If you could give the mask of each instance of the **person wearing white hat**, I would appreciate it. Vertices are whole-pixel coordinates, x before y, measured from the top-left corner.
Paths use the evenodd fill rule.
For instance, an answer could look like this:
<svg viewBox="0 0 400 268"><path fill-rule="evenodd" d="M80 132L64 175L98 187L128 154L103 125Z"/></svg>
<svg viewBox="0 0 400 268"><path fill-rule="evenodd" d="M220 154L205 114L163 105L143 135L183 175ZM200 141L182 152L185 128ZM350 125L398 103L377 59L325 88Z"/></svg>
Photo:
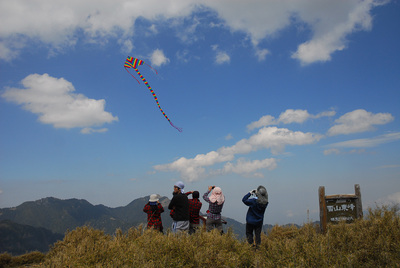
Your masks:
<svg viewBox="0 0 400 268"><path fill-rule="evenodd" d="M159 201L159 195L157 194L154 194L150 195L149 201L145 206L143 210L147 215L147 228L159 230L161 232L163 232L163 226L161 217L161 213L165 212L164 211L164 208L162 206Z"/></svg>

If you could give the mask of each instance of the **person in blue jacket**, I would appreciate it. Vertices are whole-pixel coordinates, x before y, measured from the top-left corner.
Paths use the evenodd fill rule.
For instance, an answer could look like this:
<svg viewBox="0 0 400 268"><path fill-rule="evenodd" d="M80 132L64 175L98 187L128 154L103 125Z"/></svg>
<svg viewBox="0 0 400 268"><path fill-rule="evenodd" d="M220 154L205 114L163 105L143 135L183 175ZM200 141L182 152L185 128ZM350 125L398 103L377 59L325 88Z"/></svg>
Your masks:
<svg viewBox="0 0 400 268"><path fill-rule="evenodd" d="M246 236L247 240L250 245L254 245L254 240L253 231L255 236L256 249L261 243L261 233L263 225L264 215L266 209L269 203L268 200L268 195L267 191L265 187L260 185L256 190L252 190L243 197L242 201L245 205L249 206L246 217Z"/></svg>

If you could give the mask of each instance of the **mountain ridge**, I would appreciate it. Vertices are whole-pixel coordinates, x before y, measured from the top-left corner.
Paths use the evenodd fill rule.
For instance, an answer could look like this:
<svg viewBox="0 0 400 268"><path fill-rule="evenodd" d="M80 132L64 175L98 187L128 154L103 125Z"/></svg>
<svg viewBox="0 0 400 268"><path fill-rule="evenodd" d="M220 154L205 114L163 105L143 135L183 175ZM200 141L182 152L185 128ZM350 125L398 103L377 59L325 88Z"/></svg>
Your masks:
<svg viewBox="0 0 400 268"><path fill-rule="evenodd" d="M113 235L118 228L124 232L132 227L136 227L142 224L146 227L147 219L147 215L143 212L143 208L149 199L149 195L135 199L125 206L111 208L101 204L94 205L84 199L71 198L69 199L61 199L53 197L48 197L33 201L27 201L16 207L4 208L0 208L0 221L6 220L8 225L6 229L15 228L11 226L14 222L18 229L22 225L26 227L24 230L32 237L39 233L46 233L44 237L52 237L51 234L63 236L68 230L72 230L82 226L89 226L93 228L102 230L108 234ZM239 222L231 218L223 217L228 222L224 227L225 231L230 227L239 239L245 238L245 224ZM159 199L165 210L161 215L164 228L166 231L172 224L172 219L169 214L168 206L170 199L164 196ZM14 236L16 245L20 242L21 238ZM274 227L272 225L264 225L264 230ZM41 251L47 247L40 245L37 250ZM0 245L6 238L0 237ZM0 251L4 251L4 246ZM37 229L28 229L32 227ZM29 244L26 240L24 243ZM207 204L203 203L203 207ZM44 230L48 230L47 234Z"/></svg>
<svg viewBox="0 0 400 268"><path fill-rule="evenodd" d="M28 225L24 225L13 222L9 220L0 220L0 253L7 252L14 255L19 255L24 254L28 252L34 251L47 252L51 244L63 239L64 235L51 232L50 230L40 227L33 227Z"/></svg>

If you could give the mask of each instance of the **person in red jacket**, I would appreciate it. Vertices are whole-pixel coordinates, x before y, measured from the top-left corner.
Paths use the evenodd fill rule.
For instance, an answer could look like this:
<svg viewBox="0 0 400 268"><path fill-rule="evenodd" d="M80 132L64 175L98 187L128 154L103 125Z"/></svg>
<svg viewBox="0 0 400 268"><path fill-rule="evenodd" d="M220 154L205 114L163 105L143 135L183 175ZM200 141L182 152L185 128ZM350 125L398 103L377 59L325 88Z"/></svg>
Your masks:
<svg viewBox="0 0 400 268"><path fill-rule="evenodd" d="M163 226L162 222L161 215L164 211L164 209L160 203L159 204L159 199L157 194L152 194L150 197L149 201L145 206L143 210L147 215L147 228L159 230L161 232L163 232Z"/></svg>
<svg viewBox="0 0 400 268"><path fill-rule="evenodd" d="M189 230L189 234L192 234L196 232L200 225L200 215L199 215L202 204L199 199L199 192L197 191L191 191L186 193L186 195L188 195L192 194L192 199L188 199L189 203L189 211L190 217L189 221L190 223Z"/></svg>

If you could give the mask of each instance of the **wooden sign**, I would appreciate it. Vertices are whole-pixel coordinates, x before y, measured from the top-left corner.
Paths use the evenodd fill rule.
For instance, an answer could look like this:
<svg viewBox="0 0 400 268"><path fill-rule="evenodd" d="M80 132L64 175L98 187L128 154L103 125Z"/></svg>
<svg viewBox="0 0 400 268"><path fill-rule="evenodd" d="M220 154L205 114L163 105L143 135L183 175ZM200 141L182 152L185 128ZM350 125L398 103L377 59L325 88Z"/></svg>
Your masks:
<svg viewBox="0 0 400 268"><path fill-rule="evenodd" d="M357 183L355 186L355 195L348 194L340 195L325 195L325 187L320 185L319 190L320 217L321 230L325 232L328 223L337 223L343 221L349 223L353 222L356 218L362 218L363 214L362 210L361 195L360 187Z"/></svg>

